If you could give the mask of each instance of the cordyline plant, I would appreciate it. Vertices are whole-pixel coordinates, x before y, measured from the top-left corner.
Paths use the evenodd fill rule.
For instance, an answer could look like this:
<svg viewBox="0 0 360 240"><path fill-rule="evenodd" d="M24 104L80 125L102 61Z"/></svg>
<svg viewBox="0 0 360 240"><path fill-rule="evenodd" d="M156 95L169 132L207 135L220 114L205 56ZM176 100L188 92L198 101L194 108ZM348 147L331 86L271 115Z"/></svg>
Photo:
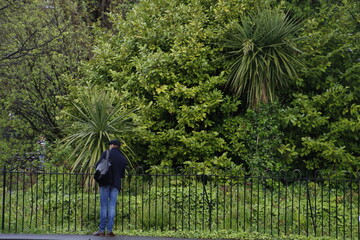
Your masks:
<svg viewBox="0 0 360 240"><path fill-rule="evenodd" d="M296 53L300 52L294 44L296 39L294 36L299 30L301 26L299 19L293 19L279 10L264 9L259 11L254 15L250 15L242 19L241 23L235 22L229 32L229 34L226 38L225 47L229 49L229 53L234 57L235 61L231 68L231 72L228 78L227 87L238 95L246 93L247 102L251 107L255 107L260 103L266 103L274 101L276 89L287 86L290 80L297 76L297 71L301 65L296 57Z"/></svg>
<svg viewBox="0 0 360 240"><path fill-rule="evenodd" d="M73 120L72 127L74 130L72 134L63 139L64 147L72 146L74 150L73 151L69 158L74 156L77 158L72 165L72 170L77 170L84 173L91 173L102 152L106 150L108 146L107 144L110 139L116 138L123 142L124 149L126 153L131 154L132 152L130 148L125 142L121 135L128 131L132 131L134 127L132 123L132 119L135 109L130 109L125 108L121 101L116 103L116 91L105 91L93 89L88 89L88 92L75 101L71 101L73 109L72 113L66 112L66 114Z"/></svg>

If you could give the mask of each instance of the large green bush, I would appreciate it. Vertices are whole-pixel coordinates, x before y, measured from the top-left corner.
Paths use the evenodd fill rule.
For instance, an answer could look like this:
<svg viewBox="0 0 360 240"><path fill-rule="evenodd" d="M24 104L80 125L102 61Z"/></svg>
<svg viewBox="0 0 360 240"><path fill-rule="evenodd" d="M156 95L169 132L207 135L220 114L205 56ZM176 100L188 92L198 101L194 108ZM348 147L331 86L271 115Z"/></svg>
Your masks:
<svg viewBox="0 0 360 240"><path fill-rule="evenodd" d="M226 27L230 21L240 18L246 10L253 8L252 3L232 1L228 2L196 1L140 1L124 20L121 15L111 14L114 27L112 32L99 38L94 58L85 68L92 82L102 85L112 85L128 98L123 104L140 106L142 110L138 122L140 129L136 135L127 136L139 154L141 165L167 167L186 166L197 169L199 172L230 169L241 172L240 168L243 163L250 168L259 168L250 166L252 161L258 161L261 169L270 167L275 169L274 163L266 165L263 160L274 162L259 152L253 153L253 144L246 140L257 138L249 132L260 132L253 120L240 118L240 124L229 124L232 118L245 110L239 98L225 93L224 88L228 72L222 43ZM278 142L269 144L262 140L262 145L269 149L278 147ZM245 134L237 140L228 132L241 132ZM239 125L247 125L246 129L240 130ZM234 149L232 143L238 142ZM274 156L278 153L268 153Z"/></svg>
<svg viewBox="0 0 360 240"><path fill-rule="evenodd" d="M0 79L4 86L1 90L0 151L3 152L1 162L13 162L15 153L10 147L20 141L23 145L17 149L23 156L25 152L36 152L36 141L39 136L45 135L49 141L57 143L47 148L48 160L62 165L72 150L58 151L58 138L76 133L78 129L63 127L71 125L73 120L59 116L60 110L70 105L69 99L78 102L83 89L89 86L99 85L96 89L104 90L115 89L116 102L126 109L140 108L139 113L133 118L138 127L135 132L122 134L118 137L124 139L137 155L136 163L154 171L164 171L168 168L185 167L206 173L213 172L222 173L230 170L240 175L246 172L258 173L267 170L284 170L296 168L315 171L319 169L355 171L359 166L359 63L359 1L351 0L330 1L326 0L313 1L205 0L168 1L164 0L125 1L119 8L109 8L107 27L88 27L92 19L88 4L78 2L71 7L64 5L42 11L35 0L18 5L13 4L1 9L4 29ZM275 90L274 104L259 106L251 111L246 108L246 91L239 96L233 96L226 85L233 61L224 43L236 23L247 21L250 27L254 20L247 17L263 7L286 13L290 19L301 19L302 27L295 37L301 37L297 45L302 54L296 55L305 68L298 69L298 75L289 81L289 87ZM12 36L29 47L19 52ZM20 22L13 18L12 12L19 13ZM34 25L20 24L29 20ZM244 39L239 39L239 45L245 44ZM21 53L17 58L8 58ZM90 44L94 51L88 51Z"/></svg>
<svg viewBox="0 0 360 240"><path fill-rule="evenodd" d="M356 133L359 129L358 80L358 36L356 19L358 2L344 1L341 6L325 1L314 3L296 3L269 1L166 1L162 0L150 1L144 0L135 5L126 16L113 12L110 16L114 28L98 36L93 58L83 69L85 76L83 81L116 88L123 97L123 105L140 107L141 111L136 120L139 127L137 133L124 136L138 154L138 164L157 171L180 166L186 166L202 172L234 170L240 174L243 170L258 173L267 169L274 170L299 168L311 170L324 169L336 169L353 170L357 169L359 153L358 137ZM297 33L301 40L298 44L302 54L297 56L306 67L298 70L299 76L293 80L288 88L277 90L277 101L270 105L259 106L253 110L248 110L244 102L246 94L234 97L225 86L233 59L228 58L224 42L234 23L255 10L255 6L277 8L288 13L290 17L301 18L303 28Z"/></svg>

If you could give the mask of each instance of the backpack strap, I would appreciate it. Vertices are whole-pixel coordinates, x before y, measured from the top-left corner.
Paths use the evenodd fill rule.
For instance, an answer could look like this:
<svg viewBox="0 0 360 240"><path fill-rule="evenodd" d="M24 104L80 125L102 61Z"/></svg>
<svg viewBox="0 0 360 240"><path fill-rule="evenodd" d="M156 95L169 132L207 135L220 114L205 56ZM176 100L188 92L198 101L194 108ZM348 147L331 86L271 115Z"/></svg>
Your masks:
<svg viewBox="0 0 360 240"><path fill-rule="evenodd" d="M109 150L107 150L106 153L106 160L109 160Z"/></svg>
<svg viewBox="0 0 360 240"><path fill-rule="evenodd" d="M106 153L106 161L107 159L110 163L111 166L112 164L112 162L110 158L109 159L109 154L110 150L107 150Z"/></svg>

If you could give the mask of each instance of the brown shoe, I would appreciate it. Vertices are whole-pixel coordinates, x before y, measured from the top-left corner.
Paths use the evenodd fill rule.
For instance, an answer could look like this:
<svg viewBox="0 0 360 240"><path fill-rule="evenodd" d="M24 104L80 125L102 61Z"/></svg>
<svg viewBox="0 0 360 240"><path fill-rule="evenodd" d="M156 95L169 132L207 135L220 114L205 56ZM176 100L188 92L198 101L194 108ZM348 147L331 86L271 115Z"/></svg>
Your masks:
<svg viewBox="0 0 360 240"><path fill-rule="evenodd" d="M112 232L108 232L106 235L106 236L113 237L116 235L111 231Z"/></svg>
<svg viewBox="0 0 360 240"><path fill-rule="evenodd" d="M100 231L93 233L93 236L105 236L105 232L98 232Z"/></svg>

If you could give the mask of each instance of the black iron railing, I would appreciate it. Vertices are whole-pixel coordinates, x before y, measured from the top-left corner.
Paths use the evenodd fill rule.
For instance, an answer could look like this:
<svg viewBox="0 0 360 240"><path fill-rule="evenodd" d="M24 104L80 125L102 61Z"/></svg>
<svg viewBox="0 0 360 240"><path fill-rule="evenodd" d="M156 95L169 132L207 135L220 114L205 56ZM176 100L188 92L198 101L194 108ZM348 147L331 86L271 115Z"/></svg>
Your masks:
<svg viewBox="0 0 360 240"><path fill-rule="evenodd" d="M248 176L223 176L196 174L148 174L142 173L128 174L123 183L123 190L119 196L116 219L116 230L122 231L136 229L146 230L178 231L200 230L209 231L227 230L264 233L274 235L282 235L327 236L340 239L360 239L360 183L358 175L340 178L311 177L298 171L273 174L267 173L263 176L252 177ZM70 173L59 169L39 172L17 171L7 171L3 169L0 179L1 225L1 232L62 232L91 231L97 229L98 219L98 188L91 180L93 176L86 174Z"/></svg>

